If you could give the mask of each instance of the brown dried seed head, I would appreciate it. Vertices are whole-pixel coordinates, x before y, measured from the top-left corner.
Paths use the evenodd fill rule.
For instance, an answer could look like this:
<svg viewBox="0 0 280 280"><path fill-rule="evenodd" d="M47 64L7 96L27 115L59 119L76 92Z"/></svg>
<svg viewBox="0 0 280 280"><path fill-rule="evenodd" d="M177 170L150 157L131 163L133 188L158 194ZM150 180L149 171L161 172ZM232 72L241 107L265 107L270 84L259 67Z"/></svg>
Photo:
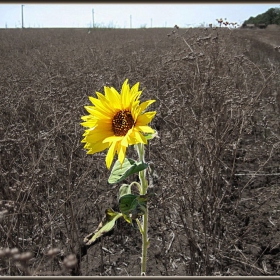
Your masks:
<svg viewBox="0 0 280 280"><path fill-rule="evenodd" d="M11 256L11 252L10 248L6 248L3 250L6 257L10 257Z"/></svg>
<svg viewBox="0 0 280 280"><path fill-rule="evenodd" d="M66 260L71 261L76 260L76 255L75 254L71 254L65 258Z"/></svg>
<svg viewBox="0 0 280 280"><path fill-rule="evenodd" d="M30 252L26 252L21 254L21 259L20 257L21 261L26 261L30 260L33 256L34 255Z"/></svg>
<svg viewBox="0 0 280 280"><path fill-rule="evenodd" d="M15 261L20 261L21 259L21 254L15 254L14 253L13 258Z"/></svg>
<svg viewBox="0 0 280 280"><path fill-rule="evenodd" d="M65 258L63 262L63 263L66 268L71 268L75 267L77 263L77 259L75 254L71 254Z"/></svg>
<svg viewBox="0 0 280 280"><path fill-rule="evenodd" d="M11 254L14 255L19 253L19 249L17 248L12 248L10 251Z"/></svg>
<svg viewBox="0 0 280 280"><path fill-rule="evenodd" d="M5 254L4 250L0 250L0 258L5 256Z"/></svg>
<svg viewBox="0 0 280 280"><path fill-rule="evenodd" d="M51 257L58 254L59 252L60 254L60 249L56 248L52 248L54 249L50 249L47 254L47 255Z"/></svg>

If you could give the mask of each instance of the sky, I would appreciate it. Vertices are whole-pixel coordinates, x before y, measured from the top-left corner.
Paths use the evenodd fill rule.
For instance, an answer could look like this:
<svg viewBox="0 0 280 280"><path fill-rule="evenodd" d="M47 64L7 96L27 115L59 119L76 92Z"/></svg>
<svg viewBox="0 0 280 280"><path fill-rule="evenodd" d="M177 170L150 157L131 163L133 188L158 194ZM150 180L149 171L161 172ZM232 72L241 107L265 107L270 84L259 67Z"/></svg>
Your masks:
<svg viewBox="0 0 280 280"><path fill-rule="evenodd" d="M230 22L236 22L240 25L251 16L255 17L259 14L265 13L269 8L280 8L280 2L249 3L242 4L240 3L227 4L223 3L197 3L168 2L152 4L138 2L118 3L109 3L95 2L83 4L72 2L68 4L59 3L59 4L43 2L33 2L27 3L21 2L9 4L9 2L4 3L0 3L0 28L21 28L22 24L22 13L23 15L23 26L27 28L55 28L64 27L69 28L73 27L82 28L86 28L94 26L99 27L127 28L174 27L175 24L182 28L187 27L207 26L211 23L218 26L216 19L223 18Z"/></svg>

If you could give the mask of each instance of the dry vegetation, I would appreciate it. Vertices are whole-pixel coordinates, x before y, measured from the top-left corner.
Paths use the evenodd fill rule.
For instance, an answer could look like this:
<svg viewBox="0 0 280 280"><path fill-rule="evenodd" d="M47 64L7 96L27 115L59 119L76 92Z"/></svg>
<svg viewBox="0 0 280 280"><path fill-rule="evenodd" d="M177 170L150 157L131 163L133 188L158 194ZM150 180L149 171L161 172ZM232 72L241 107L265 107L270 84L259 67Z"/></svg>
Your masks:
<svg viewBox="0 0 280 280"><path fill-rule="evenodd" d="M165 276L212 275L235 276L280 275L279 175L280 131L279 53L269 44L259 40L260 36L271 35L262 30L251 36L249 31L224 28L210 29L160 29L121 30L107 29L86 30L49 29L0 30L1 95L0 114L0 276L31 275L135 276L140 275L141 236L137 229L121 220L111 233L89 248L83 245L83 238L97 227L108 205L116 207L117 187L107 183L109 173L104 162L105 153L87 156L81 142L83 130L80 117L86 113L83 106L89 104L88 96L102 91L105 84L119 89L126 77L131 85L140 81L144 99L152 98L158 100L149 109L158 111L152 126L158 130L159 138L150 141L146 157L156 165L156 174L152 179L152 189L156 194L149 205L151 246L148 250L147 275Z"/></svg>

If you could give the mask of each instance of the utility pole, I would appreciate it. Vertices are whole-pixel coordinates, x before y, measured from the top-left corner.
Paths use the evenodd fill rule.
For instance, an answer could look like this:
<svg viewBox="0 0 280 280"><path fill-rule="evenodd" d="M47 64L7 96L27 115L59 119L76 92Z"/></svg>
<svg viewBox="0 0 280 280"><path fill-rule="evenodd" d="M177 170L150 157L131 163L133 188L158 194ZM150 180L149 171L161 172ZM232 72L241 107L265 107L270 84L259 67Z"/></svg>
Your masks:
<svg viewBox="0 0 280 280"><path fill-rule="evenodd" d="M132 16L130 14L130 28L132 28Z"/></svg>
<svg viewBox="0 0 280 280"><path fill-rule="evenodd" d="M94 23L94 9L92 9L92 25L93 29L95 24Z"/></svg>
<svg viewBox="0 0 280 280"><path fill-rule="evenodd" d="M21 5L21 9L22 21L22 28L24 28L24 23L23 10L23 6L25 5Z"/></svg>

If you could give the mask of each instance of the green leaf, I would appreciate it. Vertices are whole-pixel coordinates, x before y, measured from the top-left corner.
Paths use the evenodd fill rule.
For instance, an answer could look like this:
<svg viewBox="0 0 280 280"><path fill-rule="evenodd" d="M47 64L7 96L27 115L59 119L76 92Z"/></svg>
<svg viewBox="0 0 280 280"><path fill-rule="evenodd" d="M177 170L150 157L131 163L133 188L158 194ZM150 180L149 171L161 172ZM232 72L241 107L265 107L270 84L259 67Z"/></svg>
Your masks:
<svg viewBox="0 0 280 280"><path fill-rule="evenodd" d="M123 214L124 219L129 223L132 223L132 219L130 217Z"/></svg>
<svg viewBox="0 0 280 280"><path fill-rule="evenodd" d="M149 196L148 194L144 195L127 194L120 197L119 202L119 208L123 215L126 220L127 220L128 218L131 223L131 219L135 219L145 214L146 212L147 203Z"/></svg>
<svg viewBox="0 0 280 280"><path fill-rule="evenodd" d="M145 134L144 133L144 137L148 140L151 140L152 139L158 135L157 131L155 129L155 133Z"/></svg>
<svg viewBox="0 0 280 280"><path fill-rule="evenodd" d="M130 194L131 194L131 185L125 184L124 184L120 187L119 192L119 198L123 196L123 195Z"/></svg>
<svg viewBox="0 0 280 280"><path fill-rule="evenodd" d="M115 221L119 218L123 216L123 214L118 212L116 212L110 208L105 211L105 213L106 213L101 222L97 228L94 232L88 235L84 238L84 241L85 245L89 245L88 246L95 242L98 238L102 236L106 233L112 230L115 224Z"/></svg>
<svg viewBox="0 0 280 280"><path fill-rule="evenodd" d="M138 172L143 170L147 168L149 164L141 162L137 162L132 159L127 159L126 157L122 165L120 163L118 160L115 163L112 169L112 171L109 177L108 181L110 184L114 184L118 183L126 178L131 175Z"/></svg>

